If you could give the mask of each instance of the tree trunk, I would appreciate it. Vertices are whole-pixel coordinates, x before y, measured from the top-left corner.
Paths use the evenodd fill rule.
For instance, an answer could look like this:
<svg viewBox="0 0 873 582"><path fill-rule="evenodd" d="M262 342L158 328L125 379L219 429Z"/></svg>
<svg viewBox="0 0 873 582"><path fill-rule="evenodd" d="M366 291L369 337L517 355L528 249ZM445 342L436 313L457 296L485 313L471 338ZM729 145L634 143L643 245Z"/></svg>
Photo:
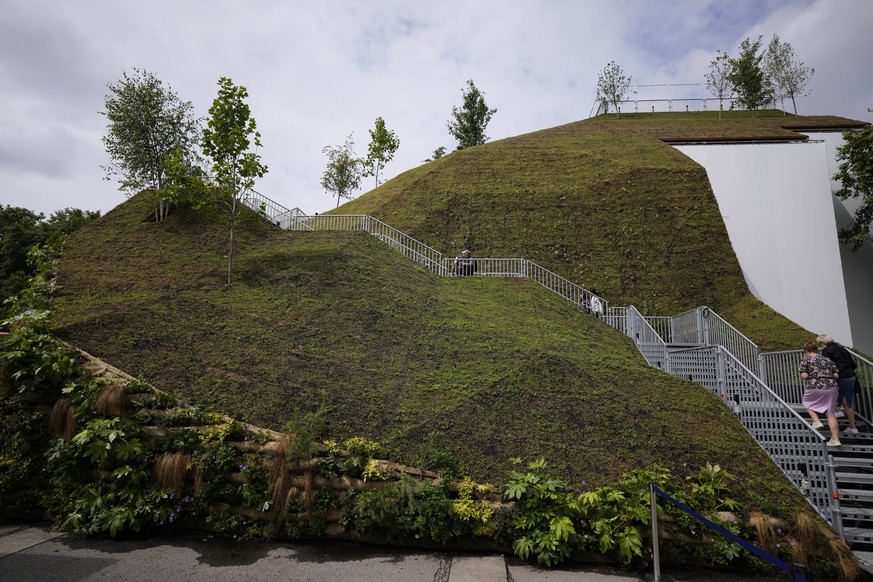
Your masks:
<svg viewBox="0 0 873 582"><path fill-rule="evenodd" d="M232 267L234 244L234 230L236 218L236 197L234 193L232 197L230 217L230 235L229 242L228 265L228 275L227 284L229 288L231 284Z"/></svg>

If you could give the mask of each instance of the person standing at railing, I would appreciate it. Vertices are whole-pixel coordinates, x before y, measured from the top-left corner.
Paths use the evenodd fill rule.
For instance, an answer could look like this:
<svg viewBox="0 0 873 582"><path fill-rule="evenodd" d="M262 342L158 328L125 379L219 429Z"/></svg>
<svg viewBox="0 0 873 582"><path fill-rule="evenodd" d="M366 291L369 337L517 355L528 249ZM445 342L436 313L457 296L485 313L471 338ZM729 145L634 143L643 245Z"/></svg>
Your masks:
<svg viewBox="0 0 873 582"><path fill-rule="evenodd" d="M838 392L837 379L839 375L836 365L829 359L819 354L816 342L810 341L804 345L805 353L800 363L801 378L807 382L804 392L802 402L813 421L813 428L818 429L824 426L820 420L819 414L826 414L831 437L826 445L831 447L842 446L839 437L839 426L835 415L836 401Z"/></svg>
<svg viewBox="0 0 873 582"><path fill-rule="evenodd" d="M457 276L472 276L477 271L476 259L472 258L471 250L467 249L464 249L460 256L456 257L452 267L452 273Z"/></svg>
<svg viewBox="0 0 873 582"><path fill-rule="evenodd" d="M837 381L838 389L837 406L843 405L850 426L844 432L848 434L859 434L856 425L854 407L854 399L857 365L848 350L835 342L831 336L825 335L819 335L816 339L821 355L830 359L837 366L839 377Z"/></svg>

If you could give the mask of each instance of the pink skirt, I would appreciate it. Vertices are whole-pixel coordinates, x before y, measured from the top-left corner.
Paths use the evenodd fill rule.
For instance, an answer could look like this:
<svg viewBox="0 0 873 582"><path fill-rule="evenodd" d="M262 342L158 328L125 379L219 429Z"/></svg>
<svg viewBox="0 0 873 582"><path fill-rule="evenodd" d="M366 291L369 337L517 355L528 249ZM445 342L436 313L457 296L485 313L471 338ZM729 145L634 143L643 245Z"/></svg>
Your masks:
<svg viewBox="0 0 873 582"><path fill-rule="evenodd" d="M827 416L834 416L835 413L838 390L834 389L806 389L803 396L802 403L805 408L820 414L827 413Z"/></svg>

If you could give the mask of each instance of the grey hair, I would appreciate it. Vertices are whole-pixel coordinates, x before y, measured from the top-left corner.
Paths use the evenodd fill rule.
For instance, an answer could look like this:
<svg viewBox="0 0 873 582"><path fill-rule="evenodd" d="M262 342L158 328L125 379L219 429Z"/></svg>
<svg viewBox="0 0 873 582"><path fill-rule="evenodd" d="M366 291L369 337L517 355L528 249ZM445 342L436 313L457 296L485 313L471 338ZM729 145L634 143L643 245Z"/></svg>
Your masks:
<svg viewBox="0 0 873 582"><path fill-rule="evenodd" d="M823 334L816 337L816 341L820 347L824 346L831 343L835 343L832 337L825 334Z"/></svg>

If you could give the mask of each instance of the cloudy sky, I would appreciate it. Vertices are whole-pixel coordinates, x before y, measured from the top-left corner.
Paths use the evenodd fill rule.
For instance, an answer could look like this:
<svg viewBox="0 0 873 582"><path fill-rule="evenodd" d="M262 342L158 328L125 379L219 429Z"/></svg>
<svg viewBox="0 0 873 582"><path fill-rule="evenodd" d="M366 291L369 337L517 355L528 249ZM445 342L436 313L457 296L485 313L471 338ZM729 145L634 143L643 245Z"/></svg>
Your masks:
<svg viewBox="0 0 873 582"><path fill-rule="evenodd" d="M381 116L400 139L400 150L384 171L387 179L418 165L439 146L456 147L445 126L467 80L472 79L496 113L486 132L494 140L587 118L593 109L597 72L614 59L638 85L700 83L718 48L735 56L743 38L764 35L765 45L774 33L791 44L802 61L816 69L809 95L798 102L799 114L832 114L873 122L873 42L873 0L462 0L323 0L136 0L0 0L0 202L47 213L67 206L107 212L126 198L100 167L109 161L101 140L107 127L102 112L108 85L136 67L153 73L185 101L192 101L196 115L206 117L222 75L248 88L250 108L262 135L262 156L270 171L255 188L281 204L311 213L333 208L335 200L321 190L319 180L325 166L323 146L340 144L353 132L358 154L364 154L376 116ZM705 96L705 88L638 88L638 97L677 97L682 90ZM374 187L370 177L361 192Z"/></svg>

